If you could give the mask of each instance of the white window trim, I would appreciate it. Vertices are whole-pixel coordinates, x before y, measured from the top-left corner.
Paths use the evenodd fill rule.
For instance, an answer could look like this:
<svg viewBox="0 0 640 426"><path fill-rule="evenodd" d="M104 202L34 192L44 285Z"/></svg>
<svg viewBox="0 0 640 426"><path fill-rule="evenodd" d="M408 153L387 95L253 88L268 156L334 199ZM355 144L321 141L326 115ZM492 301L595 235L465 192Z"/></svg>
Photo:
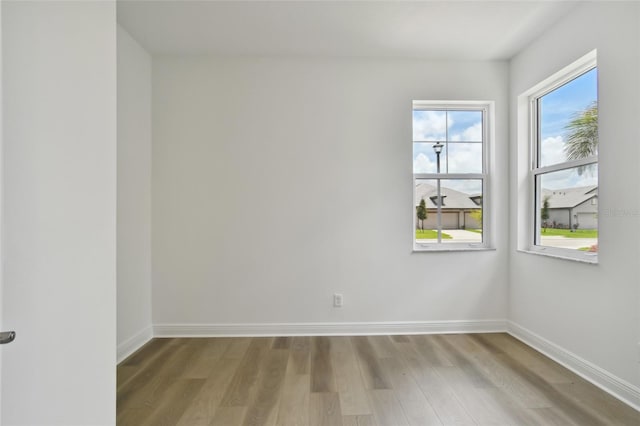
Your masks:
<svg viewBox="0 0 640 426"><path fill-rule="evenodd" d="M519 234L519 241L525 241L524 247L520 247L518 251L534 254L549 256L561 259L593 264L598 264L598 254L572 249L536 245L536 238L540 233L540 222L537 217L540 207L540 201L536 194L537 183L536 179L543 174L590 164L598 164L598 155L582 159L565 162L548 166L537 167L539 155L537 104L538 99L572 80L597 67L597 50L593 50L581 58L536 85L518 97L519 120L518 125L527 127L524 132L518 131L518 139L526 138L529 170L527 171L526 194L528 200L524 203L519 203L519 207L526 206L526 229L519 228L519 232L526 232L525 236ZM523 120L523 112L525 108L526 120ZM522 146L523 140L518 142Z"/></svg>
<svg viewBox="0 0 640 426"><path fill-rule="evenodd" d="M413 252L439 252L462 251L475 251L494 250L493 243L492 222L492 207L490 185L490 178L493 173L493 147L495 136L495 101L414 101L412 111L421 110L436 110L457 111L476 110L483 111L483 173L413 173L413 186L412 229L411 234L412 238ZM417 243L415 237L415 231L417 223L415 208L416 204L415 188L417 179L482 179L482 212L483 216L482 233L482 243L456 243L452 242L442 243Z"/></svg>

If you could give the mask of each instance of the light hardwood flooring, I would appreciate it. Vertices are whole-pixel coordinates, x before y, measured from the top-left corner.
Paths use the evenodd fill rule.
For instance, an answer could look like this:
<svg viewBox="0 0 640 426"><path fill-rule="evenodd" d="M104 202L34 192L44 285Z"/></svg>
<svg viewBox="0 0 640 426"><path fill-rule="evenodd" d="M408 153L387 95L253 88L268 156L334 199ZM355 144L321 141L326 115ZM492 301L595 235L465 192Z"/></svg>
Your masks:
<svg viewBox="0 0 640 426"><path fill-rule="evenodd" d="M392 336L154 339L118 366L117 425L175 425L186 426L225 425L326 425L330 426L471 425L640 425L640 413L627 406L509 335L493 334Z"/></svg>

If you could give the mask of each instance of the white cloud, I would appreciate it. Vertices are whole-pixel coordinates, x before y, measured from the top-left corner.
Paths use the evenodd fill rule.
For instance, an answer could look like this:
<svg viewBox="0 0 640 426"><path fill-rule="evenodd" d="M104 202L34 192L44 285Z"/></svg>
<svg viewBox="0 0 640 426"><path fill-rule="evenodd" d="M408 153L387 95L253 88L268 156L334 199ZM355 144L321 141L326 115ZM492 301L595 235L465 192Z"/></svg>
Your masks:
<svg viewBox="0 0 640 426"><path fill-rule="evenodd" d="M413 140L427 140L444 139L446 134L447 124L446 114L441 111L422 111L414 116L413 125ZM451 119L449 119L449 127L453 124Z"/></svg>
<svg viewBox="0 0 640 426"><path fill-rule="evenodd" d="M447 180L443 181L443 187L448 188L467 194L471 195L475 195L482 194L482 184L481 180L472 180L467 179L463 180Z"/></svg>
<svg viewBox="0 0 640 426"><path fill-rule="evenodd" d="M598 178L596 169L592 166L588 166L586 169L582 170L582 174L578 174L578 168L574 168L546 174L542 176L542 188L551 190L556 189L563 189L595 185L598 185Z"/></svg>
<svg viewBox="0 0 640 426"><path fill-rule="evenodd" d="M542 176L542 187L546 189L562 189L594 185L598 185L597 171L592 165L584 169L573 168L551 173L547 173ZM542 142L541 163L542 167L560 163L566 161L566 156L564 151L565 143L562 136L546 137ZM582 171L581 175L578 171Z"/></svg>
<svg viewBox="0 0 640 426"><path fill-rule="evenodd" d="M482 134L482 123L478 122L469 127L465 129L462 133L454 134L450 137L450 140L455 141L483 141Z"/></svg>
<svg viewBox="0 0 640 426"><path fill-rule="evenodd" d="M419 153L414 159L413 169L414 167L414 173L432 173L436 171L436 166L435 162L431 161L425 154Z"/></svg>
<svg viewBox="0 0 640 426"><path fill-rule="evenodd" d="M467 144L449 144L448 148L449 156L448 162L449 168L449 173L482 173L482 145L478 143L469 143Z"/></svg>
<svg viewBox="0 0 640 426"><path fill-rule="evenodd" d="M542 157L541 160L541 165L546 166L556 164L561 162L566 161L566 156L564 150L565 143L562 136L556 136L554 137L548 137L543 140L541 146L542 147L541 152Z"/></svg>

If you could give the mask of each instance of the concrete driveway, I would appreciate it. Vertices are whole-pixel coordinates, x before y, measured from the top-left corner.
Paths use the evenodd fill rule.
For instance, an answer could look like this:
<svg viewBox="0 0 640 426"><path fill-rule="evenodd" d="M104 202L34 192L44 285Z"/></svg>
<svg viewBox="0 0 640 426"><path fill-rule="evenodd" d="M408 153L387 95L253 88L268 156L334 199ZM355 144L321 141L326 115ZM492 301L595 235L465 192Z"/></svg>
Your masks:
<svg viewBox="0 0 640 426"><path fill-rule="evenodd" d="M449 242L464 243L482 243L482 234L468 231L466 230L457 230L446 229L442 231L442 232L451 236L453 239L443 239L442 242L445 243ZM435 241L432 239L427 239L423 240L416 240L418 241L431 242Z"/></svg>

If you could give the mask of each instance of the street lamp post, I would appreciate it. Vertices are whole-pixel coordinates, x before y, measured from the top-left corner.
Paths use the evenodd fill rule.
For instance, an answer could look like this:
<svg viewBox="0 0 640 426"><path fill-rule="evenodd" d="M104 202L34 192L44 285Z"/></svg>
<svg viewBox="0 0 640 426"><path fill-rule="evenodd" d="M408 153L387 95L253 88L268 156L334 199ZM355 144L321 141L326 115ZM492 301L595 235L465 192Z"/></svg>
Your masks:
<svg viewBox="0 0 640 426"><path fill-rule="evenodd" d="M441 182L438 176L437 183L437 229L438 243L441 243L442 238L441 223ZM440 155L442 151L444 145L438 141L433 146L437 159L437 173L440 174Z"/></svg>

